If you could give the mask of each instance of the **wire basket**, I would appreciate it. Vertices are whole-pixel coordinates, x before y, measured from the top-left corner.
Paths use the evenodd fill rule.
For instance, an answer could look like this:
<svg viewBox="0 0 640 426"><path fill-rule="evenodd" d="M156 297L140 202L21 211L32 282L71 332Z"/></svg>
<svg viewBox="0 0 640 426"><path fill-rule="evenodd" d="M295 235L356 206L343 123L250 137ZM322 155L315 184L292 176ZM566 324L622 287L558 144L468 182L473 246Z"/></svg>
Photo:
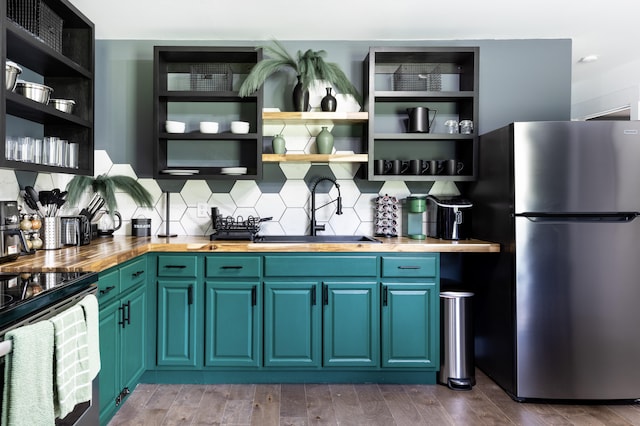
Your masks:
<svg viewBox="0 0 640 426"><path fill-rule="evenodd" d="M393 78L393 91L441 91L442 86L442 82L439 64L401 64L394 73Z"/></svg>
<svg viewBox="0 0 640 426"><path fill-rule="evenodd" d="M7 16L19 25L31 33L37 38L58 52L62 51L63 20L50 8L41 0L7 0Z"/></svg>
<svg viewBox="0 0 640 426"><path fill-rule="evenodd" d="M194 91L232 91L232 71L229 64L213 63L203 63L201 64L191 64L190 81L190 88Z"/></svg>
<svg viewBox="0 0 640 426"><path fill-rule="evenodd" d="M263 218L252 216L248 216L245 220L241 215L236 218L229 216L225 217L220 215L213 219L215 231L210 237L211 240L221 239L240 240L249 240L253 241L257 233L259 232L261 223L272 219L271 217Z"/></svg>

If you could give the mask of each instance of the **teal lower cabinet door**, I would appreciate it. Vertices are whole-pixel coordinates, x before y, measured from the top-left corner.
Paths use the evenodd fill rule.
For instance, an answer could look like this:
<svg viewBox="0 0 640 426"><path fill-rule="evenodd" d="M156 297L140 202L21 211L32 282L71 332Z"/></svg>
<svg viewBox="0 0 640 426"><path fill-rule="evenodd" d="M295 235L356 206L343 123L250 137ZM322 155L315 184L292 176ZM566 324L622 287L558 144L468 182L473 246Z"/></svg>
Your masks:
<svg viewBox="0 0 640 426"><path fill-rule="evenodd" d="M439 368L439 339L438 296L435 283L431 282L419 283L388 283L382 282L382 367L402 367Z"/></svg>
<svg viewBox="0 0 640 426"><path fill-rule="evenodd" d="M320 284L316 281L306 281L282 282L266 281L264 292L264 340L264 366L301 367L320 367L320 351L321 303Z"/></svg>
<svg viewBox="0 0 640 426"><path fill-rule="evenodd" d="M101 424L106 423L115 410L116 404L116 400L122 389L120 378L120 373L121 351L120 344L121 314L119 309L121 305L119 300L115 300L114 302L101 308L99 313L100 321L99 329L100 351L100 358L101 368L99 374L99 400Z"/></svg>
<svg viewBox="0 0 640 426"><path fill-rule="evenodd" d="M195 367L197 362L196 354L197 310L198 303L197 296L197 280L171 279L158 279L157 289L157 366L172 366Z"/></svg>
<svg viewBox="0 0 640 426"><path fill-rule="evenodd" d="M147 320L147 315L146 288L139 287L125 298L123 307L127 323L122 336L122 345L121 350L123 354L122 361L122 383L132 391L136 386L138 378L142 375L145 370L145 361L146 353L145 346L147 341L145 324Z"/></svg>
<svg viewBox="0 0 640 426"><path fill-rule="evenodd" d="M378 286L376 282L332 282L326 281L323 285L323 366L379 366L379 314L380 310Z"/></svg>
<svg viewBox="0 0 640 426"><path fill-rule="evenodd" d="M232 367L256 367L260 366L261 340L261 308L262 302L259 282L233 282L206 282L204 323L205 343L205 366Z"/></svg>

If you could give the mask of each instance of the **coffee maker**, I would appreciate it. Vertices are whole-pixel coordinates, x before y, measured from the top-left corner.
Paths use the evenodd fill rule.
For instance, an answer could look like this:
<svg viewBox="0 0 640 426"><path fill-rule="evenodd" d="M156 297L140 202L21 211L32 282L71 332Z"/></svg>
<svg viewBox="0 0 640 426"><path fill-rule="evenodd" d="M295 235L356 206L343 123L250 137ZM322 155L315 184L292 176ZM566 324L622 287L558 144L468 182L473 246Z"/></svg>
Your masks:
<svg viewBox="0 0 640 426"><path fill-rule="evenodd" d="M426 201L425 197L410 196L405 199L405 205L403 209L403 234L412 239L423 240L426 238L423 228L423 219L426 208Z"/></svg>
<svg viewBox="0 0 640 426"><path fill-rule="evenodd" d="M18 206L16 201L0 201L0 263L11 261L16 259L20 254L24 254L28 252L27 245L24 234L20 229L20 216Z"/></svg>

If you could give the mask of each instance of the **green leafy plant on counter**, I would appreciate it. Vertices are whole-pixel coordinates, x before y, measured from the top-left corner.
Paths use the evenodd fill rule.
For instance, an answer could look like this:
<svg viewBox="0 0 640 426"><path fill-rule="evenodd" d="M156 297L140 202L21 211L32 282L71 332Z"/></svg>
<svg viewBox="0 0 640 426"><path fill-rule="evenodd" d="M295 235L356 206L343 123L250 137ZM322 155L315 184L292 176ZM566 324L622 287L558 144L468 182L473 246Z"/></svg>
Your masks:
<svg viewBox="0 0 640 426"><path fill-rule="evenodd" d="M104 199L106 210L110 215L117 210L116 189L129 195L136 204L142 207L153 207L153 200L151 194L135 179L128 176L120 175L109 176L104 174L94 177L76 175L67 185L66 190L68 191L67 200L71 205L77 205L87 190L91 189L95 193L99 195Z"/></svg>
<svg viewBox="0 0 640 426"><path fill-rule="evenodd" d="M257 91L271 75L277 72L289 69L293 70L300 79L303 90L308 90L315 80L323 80L333 85L337 92L346 95L351 95L361 103L361 95L336 63L325 61L326 51L322 50L316 51L310 49L304 52L298 51L295 59L280 42L273 40L272 45L260 46L269 57L262 60L254 65L247 77L239 89L239 96L245 97Z"/></svg>

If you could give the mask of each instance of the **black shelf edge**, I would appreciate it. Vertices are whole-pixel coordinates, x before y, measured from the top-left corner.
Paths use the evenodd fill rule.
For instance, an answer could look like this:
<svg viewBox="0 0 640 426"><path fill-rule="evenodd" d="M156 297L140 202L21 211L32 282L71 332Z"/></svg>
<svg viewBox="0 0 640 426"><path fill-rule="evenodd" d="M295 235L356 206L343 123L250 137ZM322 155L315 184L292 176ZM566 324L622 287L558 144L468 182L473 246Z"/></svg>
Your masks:
<svg viewBox="0 0 640 426"><path fill-rule="evenodd" d="M180 133L169 133L163 132L159 134L159 139L176 140L225 140L223 141L232 140L242 140L257 141L260 139L257 133L241 134L235 134L230 132L226 132L211 134L206 134L198 132Z"/></svg>
<svg viewBox="0 0 640 426"><path fill-rule="evenodd" d="M168 101L207 102L222 101L245 102L256 102L258 96L254 95L250 95L246 97L240 97L237 91L222 91L218 92L198 91L161 91L158 96L167 100Z"/></svg>
<svg viewBox="0 0 640 426"><path fill-rule="evenodd" d="M476 95L477 95L475 91L445 91L441 92L427 91L375 91L374 96L376 101L390 102L399 101L410 101L433 102L448 102L464 100L473 101Z"/></svg>
<svg viewBox="0 0 640 426"><path fill-rule="evenodd" d="M93 126L91 122L82 119L72 114L62 112L49 105L42 104L32 100L13 92L6 92L6 113L15 116L25 119L43 124L73 124L91 129Z"/></svg>
<svg viewBox="0 0 640 426"><path fill-rule="evenodd" d="M467 141L472 142L476 135L456 134L422 133L377 133L373 135L373 140L394 140L417 141L436 141L440 140L455 141Z"/></svg>
<svg viewBox="0 0 640 426"><path fill-rule="evenodd" d="M88 79L93 79L93 73L89 70L63 55L36 38L34 35L6 17L7 53L7 58L40 74L50 77L67 77L71 74ZM36 50L39 54L34 54L32 50Z"/></svg>
<svg viewBox="0 0 640 426"><path fill-rule="evenodd" d="M79 169L46 165L37 163L31 163L9 160L0 157L0 167L23 171L46 172L88 175L93 173L93 170L77 168Z"/></svg>
<svg viewBox="0 0 640 426"><path fill-rule="evenodd" d="M450 175L374 175L369 178L369 180L374 181L419 181L423 182L440 181L473 181L476 179L474 176L466 175L448 176Z"/></svg>

